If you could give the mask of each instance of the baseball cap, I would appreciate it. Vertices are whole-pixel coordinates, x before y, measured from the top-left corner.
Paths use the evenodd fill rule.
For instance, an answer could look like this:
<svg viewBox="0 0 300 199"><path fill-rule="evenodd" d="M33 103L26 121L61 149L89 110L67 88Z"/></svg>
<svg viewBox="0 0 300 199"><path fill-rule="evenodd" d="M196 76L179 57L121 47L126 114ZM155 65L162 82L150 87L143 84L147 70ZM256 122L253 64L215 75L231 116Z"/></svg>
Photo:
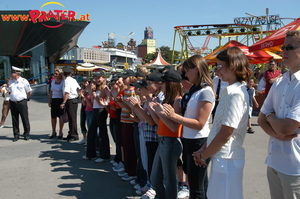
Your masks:
<svg viewBox="0 0 300 199"><path fill-rule="evenodd" d="M164 73L163 73L161 77L163 82L181 82L179 81L183 78L181 78L181 74L176 71L170 70L168 71L167 71Z"/></svg>
<svg viewBox="0 0 300 199"><path fill-rule="evenodd" d="M162 71L167 70L171 70L175 71L175 67L172 65L166 65L162 70Z"/></svg>
<svg viewBox="0 0 300 199"><path fill-rule="evenodd" d="M112 76L111 80L113 81L114 80L115 81L119 79L121 74L120 72L115 72Z"/></svg>
<svg viewBox="0 0 300 199"><path fill-rule="evenodd" d="M136 74L131 70L127 70L121 74L120 77L126 78L130 76L134 76L135 78Z"/></svg>
<svg viewBox="0 0 300 199"><path fill-rule="evenodd" d="M136 77L145 77L144 73L140 72L142 71L137 71L136 73Z"/></svg>
<svg viewBox="0 0 300 199"><path fill-rule="evenodd" d="M61 70L63 70L63 72L69 73L73 72L73 69L66 67L65 67Z"/></svg>
<svg viewBox="0 0 300 199"><path fill-rule="evenodd" d="M142 79L140 80L136 81L138 82L132 83L130 85L135 87L138 88L146 88L147 87L147 83L146 79Z"/></svg>
<svg viewBox="0 0 300 199"><path fill-rule="evenodd" d="M93 73L94 77L101 77L105 76L105 73L101 71L97 71L99 72L95 72Z"/></svg>
<svg viewBox="0 0 300 199"><path fill-rule="evenodd" d="M146 77L146 80L151 81L158 82L162 82L163 81L162 77L161 79L162 73L156 72L154 72L150 74Z"/></svg>

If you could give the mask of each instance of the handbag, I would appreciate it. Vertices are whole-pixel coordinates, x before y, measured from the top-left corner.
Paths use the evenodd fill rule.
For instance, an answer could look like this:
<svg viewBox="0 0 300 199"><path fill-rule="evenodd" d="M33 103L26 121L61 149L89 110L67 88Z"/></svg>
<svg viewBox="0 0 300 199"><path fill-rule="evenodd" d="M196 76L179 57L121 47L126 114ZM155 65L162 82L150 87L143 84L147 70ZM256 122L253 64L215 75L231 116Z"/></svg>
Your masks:
<svg viewBox="0 0 300 199"><path fill-rule="evenodd" d="M63 113L60 117L61 121L64 123L68 123L68 115L65 108L63 109Z"/></svg>

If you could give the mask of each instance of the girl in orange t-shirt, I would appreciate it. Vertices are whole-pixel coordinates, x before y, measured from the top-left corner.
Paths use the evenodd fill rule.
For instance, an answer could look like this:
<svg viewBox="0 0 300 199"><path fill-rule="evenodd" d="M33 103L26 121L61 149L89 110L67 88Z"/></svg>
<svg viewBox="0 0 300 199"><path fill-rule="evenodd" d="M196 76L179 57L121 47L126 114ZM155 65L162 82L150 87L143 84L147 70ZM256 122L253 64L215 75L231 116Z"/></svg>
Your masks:
<svg viewBox="0 0 300 199"><path fill-rule="evenodd" d="M165 113L163 109L163 105L155 102L149 103L149 108L151 115L154 120L158 125L157 135L160 135L158 148L156 152L152 168L152 171L150 179L154 189L156 192L156 197L159 198L177 199L177 182L178 182L176 173L177 169L177 162L182 152L182 145L180 140L181 134L181 125L167 118ZM163 104L170 104L174 106L175 112L180 114L181 110L179 103L182 95L182 88L180 83L181 75L177 71L173 71L169 70L162 74L161 78L163 82L161 88L165 95L165 100L164 98Z"/></svg>

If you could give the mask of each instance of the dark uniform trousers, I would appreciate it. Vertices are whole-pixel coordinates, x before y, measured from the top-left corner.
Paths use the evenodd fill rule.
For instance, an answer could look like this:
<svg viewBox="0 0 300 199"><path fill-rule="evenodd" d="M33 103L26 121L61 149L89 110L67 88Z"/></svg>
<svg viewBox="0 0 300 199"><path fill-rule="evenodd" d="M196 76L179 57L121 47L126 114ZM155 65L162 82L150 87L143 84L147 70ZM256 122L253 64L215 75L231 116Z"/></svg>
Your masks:
<svg viewBox="0 0 300 199"><path fill-rule="evenodd" d="M19 124L19 115L21 116L22 124L23 122L24 134L22 135L26 136L24 135L28 136L30 132L30 125L28 116L28 112L27 99L23 99L25 100L17 101L12 101L10 100L11 115L12 117L13 129L14 137L19 137L20 133Z"/></svg>
<svg viewBox="0 0 300 199"><path fill-rule="evenodd" d="M67 100L65 106L66 104L66 110L68 117L69 123L68 121L69 127L68 138L78 138L77 123L77 115L78 103L78 99L76 98L74 99L69 99Z"/></svg>

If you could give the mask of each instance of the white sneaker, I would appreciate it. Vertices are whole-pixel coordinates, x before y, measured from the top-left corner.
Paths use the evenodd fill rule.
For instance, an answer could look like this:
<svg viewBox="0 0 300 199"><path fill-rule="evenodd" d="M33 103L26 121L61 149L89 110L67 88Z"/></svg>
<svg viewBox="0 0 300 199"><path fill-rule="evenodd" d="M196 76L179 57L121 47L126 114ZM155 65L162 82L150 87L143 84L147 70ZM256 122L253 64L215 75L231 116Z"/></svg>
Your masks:
<svg viewBox="0 0 300 199"><path fill-rule="evenodd" d="M183 199L187 197L189 197L189 189L185 186L181 186L179 189L178 195L178 199Z"/></svg>
<svg viewBox="0 0 300 199"><path fill-rule="evenodd" d="M112 164L114 165L113 166L115 167L119 165L120 164L116 162Z"/></svg>
<svg viewBox="0 0 300 199"><path fill-rule="evenodd" d="M134 180L136 179L132 180L131 179L130 184L135 185L138 183Z"/></svg>
<svg viewBox="0 0 300 199"><path fill-rule="evenodd" d="M149 188L147 192L143 195L142 195L140 199L154 199L156 195L155 189L154 191L152 188Z"/></svg>
<svg viewBox="0 0 300 199"><path fill-rule="evenodd" d="M116 162L113 160L111 160L110 163L113 164Z"/></svg>
<svg viewBox="0 0 300 199"><path fill-rule="evenodd" d="M98 158L94 161L97 163L99 163L103 162L108 161L108 160L100 158Z"/></svg>
<svg viewBox="0 0 300 199"><path fill-rule="evenodd" d="M134 187L134 189L139 190L137 189L141 189L141 186L138 184L137 183Z"/></svg>
<svg viewBox="0 0 300 199"><path fill-rule="evenodd" d="M81 145L86 143L86 138L84 138L80 141L76 143L80 145Z"/></svg>
<svg viewBox="0 0 300 199"><path fill-rule="evenodd" d="M137 190L136 191L137 196L138 195L142 195L147 192L150 188L147 184L145 186Z"/></svg>
<svg viewBox="0 0 300 199"><path fill-rule="evenodd" d="M125 167L123 163L121 161L118 166L112 168L113 170L113 171L117 172L121 172L125 171Z"/></svg>
<svg viewBox="0 0 300 199"><path fill-rule="evenodd" d="M0 128L4 128L4 125L0 125Z"/></svg>
<svg viewBox="0 0 300 199"><path fill-rule="evenodd" d="M128 175L128 173L124 172L118 172L118 176L122 177Z"/></svg>
<svg viewBox="0 0 300 199"><path fill-rule="evenodd" d="M126 175L122 177L122 180L126 181L130 181L131 180L136 179L136 176L132 176Z"/></svg>
<svg viewBox="0 0 300 199"><path fill-rule="evenodd" d="M81 157L83 158L81 159L89 160L93 160L97 158L90 158L85 155Z"/></svg>

